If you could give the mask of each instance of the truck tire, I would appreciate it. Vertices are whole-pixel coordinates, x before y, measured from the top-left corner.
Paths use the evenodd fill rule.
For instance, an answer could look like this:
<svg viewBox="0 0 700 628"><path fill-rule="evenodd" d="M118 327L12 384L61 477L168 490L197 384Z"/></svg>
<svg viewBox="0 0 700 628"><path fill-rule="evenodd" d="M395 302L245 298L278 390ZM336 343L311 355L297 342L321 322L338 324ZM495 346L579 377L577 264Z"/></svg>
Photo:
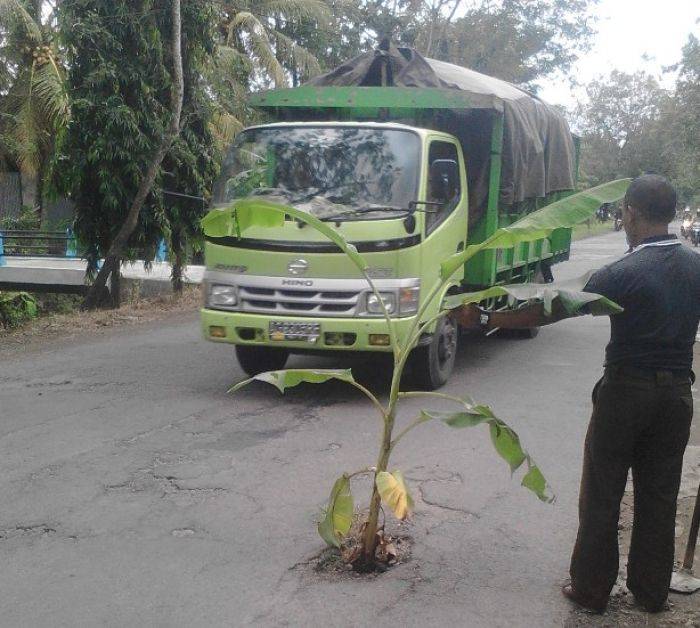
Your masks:
<svg viewBox="0 0 700 628"><path fill-rule="evenodd" d="M450 316L443 316L437 323L435 332L432 337L430 344L415 348L410 357L411 379L413 384L424 390L434 390L443 386L449 379L453 370L457 353L459 332L457 323Z"/></svg>
<svg viewBox="0 0 700 628"><path fill-rule="evenodd" d="M288 359L289 353L286 349L243 345L236 345L236 355L239 363L244 372L251 377L264 372L283 369Z"/></svg>

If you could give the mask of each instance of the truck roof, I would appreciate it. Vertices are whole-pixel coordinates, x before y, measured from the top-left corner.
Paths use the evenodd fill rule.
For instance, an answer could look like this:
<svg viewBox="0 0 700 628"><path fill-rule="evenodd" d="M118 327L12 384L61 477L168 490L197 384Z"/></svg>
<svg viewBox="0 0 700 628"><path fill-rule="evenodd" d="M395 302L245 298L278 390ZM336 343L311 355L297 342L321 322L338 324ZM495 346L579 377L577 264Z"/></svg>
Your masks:
<svg viewBox="0 0 700 628"><path fill-rule="evenodd" d="M298 122L277 122L265 124L261 124L248 127L249 129L270 128L309 127L355 127L403 130L417 133L423 136L428 134L435 135L440 135L452 138L450 134L441 131L429 129L391 121L385 122L359 121L302 121Z"/></svg>

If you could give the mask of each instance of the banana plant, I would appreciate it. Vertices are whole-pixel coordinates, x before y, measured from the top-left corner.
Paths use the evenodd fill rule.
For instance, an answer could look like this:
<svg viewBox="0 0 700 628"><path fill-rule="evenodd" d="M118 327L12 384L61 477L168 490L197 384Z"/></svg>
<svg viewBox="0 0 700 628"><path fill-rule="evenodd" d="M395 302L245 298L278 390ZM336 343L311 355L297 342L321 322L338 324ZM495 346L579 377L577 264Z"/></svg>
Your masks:
<svg viewBox="0 0 700 628"><path fill-rule="evenodd" d="M440 304L439 315L425 319L427 310L460 267L482 250L511 248L519 244L549 236L554 229L573 226L592 215L601 204L615 202L623 196L629 184L628 178L604 184L572 195L544 207L497 231L484 241L446 259L441 265L440 280L424 300L407 334L401 338L395 333L394 322L385 307L384 315L390 336L394 363L388 400L384 404L368 389L355 380L350 370L318 369L290 369L263 373L232 386L232 393L255 381L271 384L281 392L303 383L321 384L330 380L344 381L364 394L382 419L382 435L375 465L350 473L344 473L333 485L324 515L318 526L318 533L328 545L341 548L351 528L355 510L351 489L351 479L365 474L373 477L372 492L366 521L362 529L358 552L353 559L354 569L367 571L375 568L381 502L400 520L408 518L414 505L408 486L400 471L389 467L391 453L408 433L424 423L440 423L454 429L487 425L495 452L509 465L512 474L524 468L521 484L544 502L552 502L555 496L539 467L521 444L519 436L486 405L476 403L470 397L423 391L401 391L400 384L409 355L421 336L441 317L458 307L496 297L506 297L511 304L538 301L543 303L545 315L551 313L551 303L557 298L569 316L586 313L597 315L618 313L621 309L603 296L582 292L586 277L560 284L522 284L492 287L482 291L448 297ZM251 225L274 227L283 226L286 215L315 229L336 244L361 273L382 306L383 301L367 272L368 265L357 249L329 224L299 209L262 200L243 199L225 207L211 210L202 220L204 234L215 237L240 235ZM413 398L449 401L455 409L448 412L425 409L395 433L400 400Z"/></svg>

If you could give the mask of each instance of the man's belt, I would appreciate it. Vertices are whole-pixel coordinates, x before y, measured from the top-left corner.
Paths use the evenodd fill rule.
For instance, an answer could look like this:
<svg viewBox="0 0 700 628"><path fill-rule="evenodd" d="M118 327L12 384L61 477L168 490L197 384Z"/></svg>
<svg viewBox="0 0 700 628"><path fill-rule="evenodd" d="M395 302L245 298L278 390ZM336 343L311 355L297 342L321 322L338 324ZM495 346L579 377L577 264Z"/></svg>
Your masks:
<svg viewBox="0 0 700 628"><path fill-rule="evenodd" d="M661 386L676 385L690 383L694 383L695 376L692 370L688 369L677 370L665 369L643 368L624 365L612 365L605 368L606 372L614 376L624 376L647 380Z"/></svg>

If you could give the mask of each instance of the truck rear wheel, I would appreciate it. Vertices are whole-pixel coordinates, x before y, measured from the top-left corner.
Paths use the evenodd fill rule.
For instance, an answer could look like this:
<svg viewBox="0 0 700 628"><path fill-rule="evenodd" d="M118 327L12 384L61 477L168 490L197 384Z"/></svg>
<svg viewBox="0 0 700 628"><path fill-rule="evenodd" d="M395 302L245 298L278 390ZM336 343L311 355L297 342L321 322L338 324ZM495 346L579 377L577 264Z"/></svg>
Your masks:
<svg viewBox="0 0 700 628"><path fill-rule="evenodd" d="M454 367L458 345L458 326L451 316L443 316L438 322L430 344L415 348L410 356L411 380L417 386L426 390L434 390L439 388L447 382L451 375Z"/></svg>
<svg viewBox="0 0 700 628"><path fill-rule="evenodd" d="M283 369L288 359L289 353L286 349L243 345L237 345L235 348L238 361L242 369L248 376L252 377L263 372Z"/></svg>

